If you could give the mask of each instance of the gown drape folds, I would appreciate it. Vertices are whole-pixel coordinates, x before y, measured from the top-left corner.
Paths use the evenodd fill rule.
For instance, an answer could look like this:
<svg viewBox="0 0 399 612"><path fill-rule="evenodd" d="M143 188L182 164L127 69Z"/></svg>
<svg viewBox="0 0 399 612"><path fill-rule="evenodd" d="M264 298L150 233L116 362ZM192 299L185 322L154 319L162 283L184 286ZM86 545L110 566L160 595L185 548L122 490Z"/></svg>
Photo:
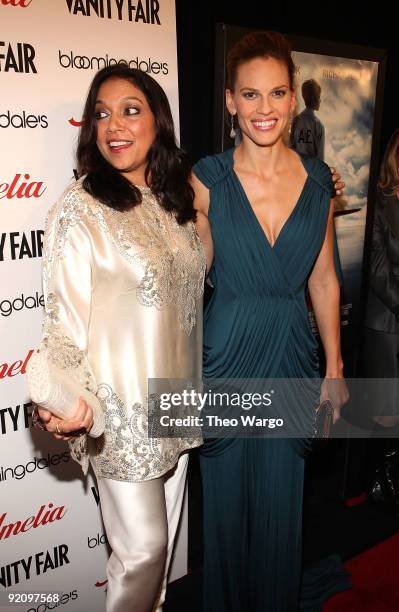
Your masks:
<svg viewBox="0 0 399 612"><path fill-rule="evenodd" d="M305 293L308 278L324 241L330 201L334 191L329 168L317 158L301 157L308 178L291 214L282 228L273 247L269 243L234 170L233 149L220 154L202 159L194 168L195 174L210 191L209 217L216 256L210 275L214 290L204 316L204 378L211 379L318 378L317 344L309 324ZM301 521L304 457L308 444L307 439L225 438L206 441L201 450L201 464L204 492L204 611L209 612L290 612L297 609L301 558Z"/></svg>

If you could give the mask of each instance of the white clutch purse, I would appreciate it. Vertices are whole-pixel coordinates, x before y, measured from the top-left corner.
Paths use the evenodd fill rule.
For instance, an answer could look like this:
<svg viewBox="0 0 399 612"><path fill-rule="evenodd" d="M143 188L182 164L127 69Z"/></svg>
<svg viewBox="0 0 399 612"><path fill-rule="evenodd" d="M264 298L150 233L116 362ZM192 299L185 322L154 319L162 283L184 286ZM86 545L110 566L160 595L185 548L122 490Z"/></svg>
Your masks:
<svg viewBox="0 0 399 612"><path fill-rule="evenodd" d="M57 366L47 358L46 350L42 350L33 354L28 364L27 371L27 379L31 398L33 402L46 409L59 418L70 419L75 411L78 398L82 397L93 411L94 423L88 435L95 438L103 434L105 426L104 412L98 399L94 394L87 390L65 370Z"/></svg>

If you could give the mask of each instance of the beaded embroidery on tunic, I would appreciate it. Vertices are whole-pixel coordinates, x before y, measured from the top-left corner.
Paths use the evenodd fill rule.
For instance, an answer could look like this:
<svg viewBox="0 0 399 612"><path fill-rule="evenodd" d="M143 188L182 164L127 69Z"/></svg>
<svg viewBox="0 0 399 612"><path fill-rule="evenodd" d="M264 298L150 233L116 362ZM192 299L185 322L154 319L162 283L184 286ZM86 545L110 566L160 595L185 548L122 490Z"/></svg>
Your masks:
<svg viewBox="0 0 399 612"><path fill-rule="evenodd" d="M196 321L196 301L202 296L206 263L204 251L193 223L180 226L173 215L162 209L149 188L142 188L142 203L132 210L135 215L134 220L129 213L117 211L98 202L85 192L80 181L64 196L62 209L49 211L48 226L53 215L58 214L57 224L59 229L53 255L48 258L43 273L45 281L51 274L51 269L58 256L62 258L68 227L78 223L83 214L111 237L122 255L128 260L138 261L143 266L144 274L137 288L137 299L142 305L161 309L173 304L177 310L180 326L189 335ZM169 244L168 224L173 235L174 245ZM198 267L198 254L201 258L201 263Z"/></svg>
<svg viewBox="0 0 399 612"><path fill-rule="evenodd" d="M161 475L173 467L177 461L180 454L185 450L202 444L201 438L156 438L148 437L148 404L135 403L129 410L109 385L100 383L97 395L104 409L105 415L105 431L103 436L92 441L95 447L93 455L97 473L104 477L116 480L131 481L142 481L153 478L154 474Z"/></svg>
<svg viewBox="0 0 399 612"><path fill-rule="evenodd" d="M106 413L106 430L104 436L94 441L85 436L69 442L72 457L81 464L84 472L88 471L90 447L99 474L119 480L142 480L162 474L173 466L181 452L201 443L201 439L148 439L146 427L147 408L137 403L129 410L108 385L101 384L98 388L85 353L59 330L58 306L53 285L58 261L63 258L69 229L78 223L83 217L111 238L121 254L129 261L139 262L143 269L143 275L136 289L137 301L144 306L160 309L172 305L176 308L180 328L189 335L196 321L196 302L202 295L206 263L204 252L193 223L180 226L174 217L160 207L150 189L142 188L143 202L129 212L119 212L100 203L84 191L80 180L73 187L69 188L47 216L43 255L43 282L47 290L46 310L43 325L43 345L56 364L70 370L83 386L94 393L101 391L103 397L99 397Z"/></svg>

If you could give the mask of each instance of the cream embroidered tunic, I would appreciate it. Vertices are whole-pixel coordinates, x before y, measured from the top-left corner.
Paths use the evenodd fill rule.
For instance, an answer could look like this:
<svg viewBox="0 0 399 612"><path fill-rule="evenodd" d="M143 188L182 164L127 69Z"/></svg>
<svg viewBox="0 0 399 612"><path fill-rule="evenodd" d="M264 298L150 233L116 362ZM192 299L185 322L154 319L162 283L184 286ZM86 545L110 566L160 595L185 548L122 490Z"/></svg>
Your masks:
<svg viewBox="0 0 399 612"><path fill-rule="evenodd" d="M147 434L147 378L200 378L202 363L202 300L205 266L204 252L192 221L180 227L173 215L162 209L149 188L141 188L143 199L141 204L126 212L116 211L100 203L86 192L79 181L69 187L47 216L43 261L43 279L45 298L45 318L43 328L43 342L55 362L68 370L88 389L97 394L105 411L105 432L98 440L84 436L70 443L72 454L86 473L90 457L98 475L116 480L138 482L158 477L173 467L182 451L201 444L201 438L182 439L178 438L150 439Z"/></svg>

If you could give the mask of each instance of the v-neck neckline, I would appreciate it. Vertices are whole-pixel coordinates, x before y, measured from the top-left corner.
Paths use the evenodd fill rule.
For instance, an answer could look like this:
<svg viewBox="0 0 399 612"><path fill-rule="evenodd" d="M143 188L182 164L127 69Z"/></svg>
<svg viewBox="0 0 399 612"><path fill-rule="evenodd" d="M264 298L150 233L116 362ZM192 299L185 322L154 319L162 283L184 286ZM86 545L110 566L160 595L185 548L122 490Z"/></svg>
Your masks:
<svg viewBox="0 0 399 612"><path fill-rule="evenodd" d="M230 158L232 174L242 193L243 199L253 218L266 243L270 250L275 250L276 246L280 239L280 237L289 224L300 205L309 180L310 176L303 159L301 155L297 153L298 156L306 172L306 178L298 198L288 216L282 226L273 244L271 244L256 214L240 179L234 167L234 154L235 148L232 148Z"/></svg>

